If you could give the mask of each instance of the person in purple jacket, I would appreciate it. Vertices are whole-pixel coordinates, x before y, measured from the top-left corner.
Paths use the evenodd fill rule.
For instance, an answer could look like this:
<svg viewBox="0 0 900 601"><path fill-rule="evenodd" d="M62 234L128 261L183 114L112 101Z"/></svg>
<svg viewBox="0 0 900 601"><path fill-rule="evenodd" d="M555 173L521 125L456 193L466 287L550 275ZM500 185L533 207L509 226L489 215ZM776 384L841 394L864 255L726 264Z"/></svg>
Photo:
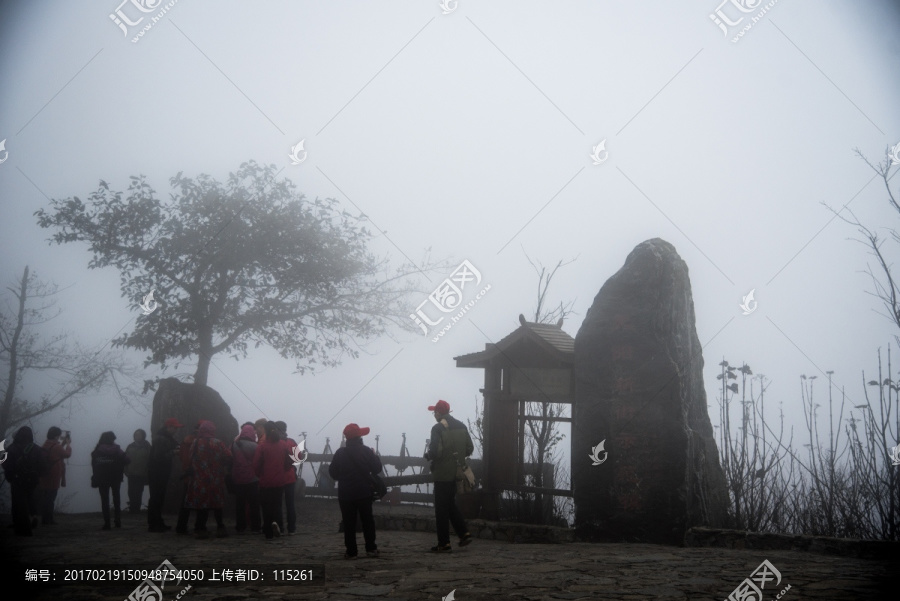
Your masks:
<svg viewBox="0 0 900 601"><path fill-rule="evenodd" d="M99 488L104 524L101 530L110 530L110 518L109 495L112 491L114 511L114 521L116 529L121 527L121 511L120 486L124 478L124 468L130 461L119 445L115 444L116 436L111 430L101 434L97 445L91 454L93 471L92 480L92 486Z"/></svg>
<svg viewBox="0 0 900 601"><path fill-rule="evenodd" d="M329 468L329 476L338 483L338 497L344 525L345 559L355 559L358 554L356 535L357 516L361 517L367 557L378 557L379 552L375 541L376 537L373 513L373 487L371 475L378 475L382 470L382 464L380 459L371 448L364 446L362 437L370 433L370 427L360 428L355 422L346 426L343 432L346 439L346 446L338 449L335 453Z"/></svg>

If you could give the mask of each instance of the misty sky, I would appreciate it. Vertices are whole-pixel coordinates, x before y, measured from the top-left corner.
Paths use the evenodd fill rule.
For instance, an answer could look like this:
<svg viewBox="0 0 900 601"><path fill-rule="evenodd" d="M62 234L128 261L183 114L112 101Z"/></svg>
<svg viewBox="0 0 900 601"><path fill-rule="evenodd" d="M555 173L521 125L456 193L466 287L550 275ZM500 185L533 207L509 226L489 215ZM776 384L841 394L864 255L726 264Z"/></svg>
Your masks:
<svg viewBox="0 0 900 601"><path fill-rule="evenodd" d="M264 416L287 421L292 436L305 430L316 453L351 420L381 435L381 452L395 454L405 431L413 454L420 455L433 420L425 407L445 398L459 419L473 418L484 372L458 369L451 357L480 350L518 328L518 314L533 315L537 279L524 254L547 265L578 258L556 275L549 302L576 301L564 329L574 336L596 293L638 243L657 236L672 243L689 266L712 420L717 423L715 375L722 357L769 377L768 406L781 402L791 422L800 426L799 375L819 375L817 394L826 394L825 370L856 404L863 401L862 370L875 371L877 348L886 349L895 334L863 270L874 261L850 227L823 207L850 207L863 222L885 228L897 223L880 180L852 150L857 147L874 162L900 140L900 9L897 2L784 0L775 3L736 43L710 19L718 0L521 2L460 0L446 16L437 2L177 1L135 44L131 40L156 11L125 33L109 18L118 0L81 2L1 2L0 10L0 136L9 154L0 167L0 282L12 285L27 264L41 277L66 288L58 300L64 312L46 331L64 330L89 348L102 345L138 317L120 294L117 269L89 270L85 245L50 246L32 214L54 198L87 197L103 179L124 192L132 175L145 174L161 198L168 198L170 176L207 174L223 182L245 160L276 165L308 198L333 197L354 214L365 213L378 235L371 249L400 263L411 257L471 261L492 289L440 341L404 332L372 343L362 357L313 376L293 374L293 363L261 348L240 362L216 355L208 383L223 395L239 422ZM143 415L118 408L110 395L99 395L33 425L41 442L50 424L74 430L68 482L88 481L88 453L103 430L114 429L123 448L136 427L149 427L150 394ZM291 165L288 153L302 139L309 156L301 165ZM759 308L746 317L738 304L752 288ZM605 138L608 160L595 166L589 154ZM28 393L59 389L64 382L31 382ZM96 511L95 494L85 492L74 507ZM752 20L729 3L721 8L731 19ZM134 20L142 14L130 2L120 10ZM175 375L149 368L143 377Z"/></svg>

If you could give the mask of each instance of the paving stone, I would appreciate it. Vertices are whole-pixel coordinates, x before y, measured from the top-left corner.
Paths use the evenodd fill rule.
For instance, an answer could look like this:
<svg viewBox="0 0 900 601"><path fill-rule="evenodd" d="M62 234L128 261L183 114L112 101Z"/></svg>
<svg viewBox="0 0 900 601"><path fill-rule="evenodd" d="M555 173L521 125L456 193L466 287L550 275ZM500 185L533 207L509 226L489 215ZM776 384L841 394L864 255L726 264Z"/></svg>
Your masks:
<svg viewBox="0 0 900 601"><path fill-rule="evenodd" d="M766 558L783 574L781 584L764 588L764 599L770 601L790 582L791 587L780 601L825 600L894 599L899 588L896 560L846 557L791 550L744 550L703 546L684 548L649 544L517 543L479 538L470 545L443 555L427 551L437 542L434 532L380 530L376 533L381 557L344 561L343 536L334 531L340 515L336 502L304 499L298 509L298 535L267 542L261 536L233 535L225 539L200 540L172 533L154 534L146 532L146 515L123 515L123 528L101 533L99 514L58 516L59 526L38 529L32 538L14 538L0 522L0 550L23 565L37 567L48 563L136 565L169 561L175 566L317 564L325 565L325 579L320 586L263 586L251 583L212 587L196 584L182 601L230 600L241 601L391 599L414 601L439 600L455 588L457 601L600 599L614 601L658 599L724 600ZM17 587L16 598L52 599L56 601L123 601L135 587L69 585L23 595ZM402 508L406 512L420 511L412 520L430 519L432 508ZM9 574L9 561L2 561L0 571L7 588L16 578Z"/></svg>

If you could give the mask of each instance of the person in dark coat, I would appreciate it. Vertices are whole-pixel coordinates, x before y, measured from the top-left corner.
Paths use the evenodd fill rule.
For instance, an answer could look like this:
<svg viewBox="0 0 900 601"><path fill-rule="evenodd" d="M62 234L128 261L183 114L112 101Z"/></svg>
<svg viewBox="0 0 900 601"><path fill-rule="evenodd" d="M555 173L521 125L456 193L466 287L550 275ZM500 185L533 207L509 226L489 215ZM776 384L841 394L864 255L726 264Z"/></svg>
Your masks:
<svg viewBox="0 0 900 601"><path fill-rule="evenodd" d="M439 400L436 405L428 407L437 422L431 430L430 444L425 458L431 462L431 469L434 479L434 502L438 545L430 549L434 552L451 552L449 529L451 523L459 539L459 546L465 546L472 542L472 537L468 530L464 519L456 503L457 481L457 469L465 465L465 459L473 453L474 446L467 428L464 424L450 415L450 404L443 400Z"/></svg>
<svg viewBox="0 0 900 601"><path fill-rule="evenodd" d="M192 461L191 452L194 447L194 442L197 438L198 433L201 423L206 420L198 420L192 432L181 441L179 448L179 455L182 469L181 474L182 488L180 506L175 529L176 533L185 535L189 534L188 527L191 509L185 503L192 478Z"/></svg>
<svg viewBox="0 0 900 601"><path fill-rule="evenodd" d="M43 458L43 449L35 444L32 430L28 426L23 426L15 433L12 444L6 449L7 456L3 466L6 478L10 484L11 498L11 512L16 535L25 536L32 536L32 529L37 526L37 519L31 517L37 514L35 494L43 470L46 463Z"/></svg>
<svg viewBox="0 0 900 601"><path fill-rule="evenodd" d="M164 532L172 528L165 524L162 515L162 510L167 488L171 474L173 459L177 456L179 448L178 443L174 436L175 432L183 426L176 418L168 418L163 427L154 435L148 467L148 482L149 488L148 511L148 531L153 532Z"/></svg>
<svg viewBox="0 0 900 601"><path fill-rule="evenodd" d="M147 483L149 458L151 453L151 444L146 439L146 431L138 428L133 435L133 442L127 446L125 452L130 461L125 471L128 482L129 513L140 513L144 488Z"/></svg>
<svg viewBox="0 0 900 601"><path fill-rule="evenodd" d="M43 446L48 464L48 472L40 478L39 490L40 494L41 516L41 525L52 525L56 523L53 518L55 503L59 488L66 486L64 459L71 457L72 451L69 436L64 437L60 442L62 431L59 427L53 426L48 430L47 439Z"/></svg>
<svg viewBox="0 0 900 601"><path fill-rule="evenodd" d="M358 554L356 535L357 517L361 518L367 556L377 557L379 553L376 543L376 536L373 512L373 487L371 475L376 475L382 471L382 464L380 459L371 448L364 446L362 437L370 433L370 427L360 428L355 422L346 426L343 433L346 438L346 446L337 450L328 469L329 474L338 484L338 497L344 525L345 559L355 559Z"/></svg>
<svg viewBox="0 0 900 601"><path fill-rule="evenodd" d="M116 437L113 432L108 431L101 434L97 445L91 454L93 474L91 482L99 488L104 524L101 530L111 530L109 497L112 492L115 528L121 528L121 506L120 487L123 480L125 467L130 461L123 450L115 443Z"/></svg>

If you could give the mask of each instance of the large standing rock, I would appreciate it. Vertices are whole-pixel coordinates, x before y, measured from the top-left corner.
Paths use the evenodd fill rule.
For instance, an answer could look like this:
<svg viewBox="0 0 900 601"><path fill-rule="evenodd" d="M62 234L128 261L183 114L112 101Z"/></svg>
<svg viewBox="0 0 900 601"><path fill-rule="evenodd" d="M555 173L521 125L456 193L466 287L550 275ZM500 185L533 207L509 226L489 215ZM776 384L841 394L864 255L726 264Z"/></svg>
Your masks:
<svg viewBox="0 0 900 601"><path fill-rule="evenodd" d="M186 426L177 432L175 437L179 442L192 431L199 420L209 420L216 425L216 437L229 445L239 432L238 423L232 415L229 407L218 392L208 386L182 382L175 378L161 379L153 401L151 424L153 434L162 428L166 419L173 417ZM182 490L180 462L175 461L164 507L166 512L177 512L180 505L180 497Z"/></svg>
<svg viewBox="0 0 900 601"><path fill-rule="evenodd" d="M670 243L657 238L638 245L628 256L624 266L602 286L575 339L574 373L576 380L576 401L573 407L573 436L572 479L578 532L584 538L681 544L686 530L693 526L723 527L726 517L728 495L708 414L702 376L703 360L695 326L695 315L687 266ZM602 463L595 465L589 454L602 440L606 450L596 453Z"/></svg>

